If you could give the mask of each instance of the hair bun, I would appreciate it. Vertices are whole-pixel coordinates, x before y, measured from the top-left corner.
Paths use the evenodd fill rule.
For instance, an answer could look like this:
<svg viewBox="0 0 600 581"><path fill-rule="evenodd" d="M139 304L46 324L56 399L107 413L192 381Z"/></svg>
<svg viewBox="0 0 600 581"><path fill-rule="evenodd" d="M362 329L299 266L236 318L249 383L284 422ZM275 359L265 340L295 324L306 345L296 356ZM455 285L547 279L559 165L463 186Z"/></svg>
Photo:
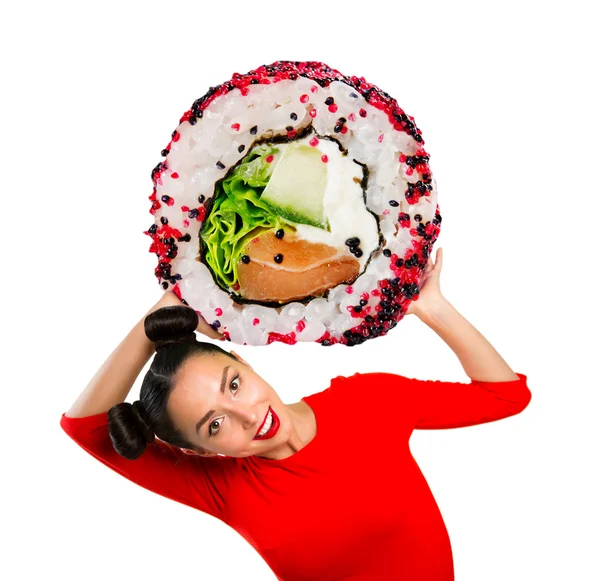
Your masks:
<svg viewBox="0 0 600 581"><path fill-rule="evenodd" d="M159 309L147 316L144 321L144 329L147 336L155 345L156 350L169 344L185 341L196 341L195 329L198 327L199 319L197 314L194 309L184 306L168 306Z"/></svg>
<svg viewBox="0 0 600 581"><path fill-rule="evenodd" d="M137 401L132 404L124 402L112 407L108 412L108 425L109 433L114 449L122 456L128 459L137 459L145 449L147 444L151 442L155 439L155 435L149 421L147 413L141 401Z"/></svg>

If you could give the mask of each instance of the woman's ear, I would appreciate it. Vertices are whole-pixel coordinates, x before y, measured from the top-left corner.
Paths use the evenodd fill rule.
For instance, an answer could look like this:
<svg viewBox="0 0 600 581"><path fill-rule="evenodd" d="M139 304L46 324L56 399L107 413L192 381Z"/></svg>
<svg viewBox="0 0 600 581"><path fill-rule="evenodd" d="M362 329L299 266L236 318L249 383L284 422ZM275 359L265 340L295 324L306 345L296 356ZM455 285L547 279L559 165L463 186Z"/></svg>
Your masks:
<svg viewBox="0 0 600 581"><path fill-rule="evenodd" d="M229 352L237 359L243 363L248 367L251 369L253 369L251 365L242 358L239 354L232 350Z"/></svg>

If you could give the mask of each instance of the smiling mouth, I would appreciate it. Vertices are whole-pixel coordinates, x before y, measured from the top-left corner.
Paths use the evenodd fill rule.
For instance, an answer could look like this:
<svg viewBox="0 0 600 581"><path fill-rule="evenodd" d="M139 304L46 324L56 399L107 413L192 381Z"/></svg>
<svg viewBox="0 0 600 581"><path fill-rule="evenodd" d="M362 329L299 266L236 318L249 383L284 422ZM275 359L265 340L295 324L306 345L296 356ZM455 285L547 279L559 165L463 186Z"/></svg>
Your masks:
<svg viewBox="0 0 600 581"><path fill-rule="evenodd" d="M257 440L268 439L272 437L277 431L279 427L279 420L270 406L268 411L258 431L253 440ZM265 432L265 428L268 424L268 427Z"/></svg>
<svg viewBox="0 0 600 581"><path fill-rule="evenodd" d="M255 439L256 439L265 435L266 435L271 428L273 423L273 417L271 411L271 410L270 406L265 417L254 438ZM259 435L263 429L269 418L270 417L271 419L271 424L266 432L260 436Z"/></svg>

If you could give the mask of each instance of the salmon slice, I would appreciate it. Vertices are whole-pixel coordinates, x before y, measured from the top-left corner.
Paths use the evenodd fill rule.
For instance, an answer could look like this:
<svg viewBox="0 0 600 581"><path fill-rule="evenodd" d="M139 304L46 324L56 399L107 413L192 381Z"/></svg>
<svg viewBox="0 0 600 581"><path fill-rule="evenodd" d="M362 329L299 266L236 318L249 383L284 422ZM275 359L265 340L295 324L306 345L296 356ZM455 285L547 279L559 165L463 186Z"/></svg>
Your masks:
<svg viewBox="0 0 600 581"><path fill-rule="evenodd" d="M238 267L239 292L245 299L261 301L286 302L312 296L320 296L327 290L343 282L351 282L358 276L360 265L358 260L349 253L347 248L341 250L322 243L314 243L298 238L292 233L287 232L283 239L279 239L271 231L255 238L247 244L244 252L251 258L249 263L239 262ZM275 260L276 255L282 255L281 263Z"/></svg>

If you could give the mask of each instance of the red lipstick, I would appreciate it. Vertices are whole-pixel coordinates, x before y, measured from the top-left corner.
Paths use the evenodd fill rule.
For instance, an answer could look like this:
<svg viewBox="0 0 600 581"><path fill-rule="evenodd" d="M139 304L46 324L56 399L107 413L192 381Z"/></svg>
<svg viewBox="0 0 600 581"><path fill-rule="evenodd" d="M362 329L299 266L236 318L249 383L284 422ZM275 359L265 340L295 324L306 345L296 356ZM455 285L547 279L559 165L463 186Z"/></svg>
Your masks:
<svg viewBox="0 0 600 581"><path fill-rule="evenodd" d="M270 427L268 431L262 436L255 436L254 440L265 440L274 437L277 433L280 426L280 420L271 407L268 407L272 417L272 422ZM267 413L263 422L257 432L257 435L261 431L266 421L269 414Z"/></svg>

